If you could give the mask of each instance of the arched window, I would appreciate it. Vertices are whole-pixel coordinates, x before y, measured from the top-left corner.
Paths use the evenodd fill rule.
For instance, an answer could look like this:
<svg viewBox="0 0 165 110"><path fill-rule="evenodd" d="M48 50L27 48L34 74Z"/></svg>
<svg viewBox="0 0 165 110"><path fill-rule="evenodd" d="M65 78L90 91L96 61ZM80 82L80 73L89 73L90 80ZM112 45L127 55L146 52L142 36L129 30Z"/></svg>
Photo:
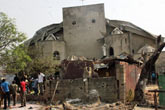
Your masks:
<svg viewBox="0 0 165 110"><path fill-rule="evenodd" d="M109 56L114 56L114 50L111 46L109 49Z"/></svg>
<svg viewBox="0 0 165 110"><path fill-rule="evenodd" d="M55 61L56 60L60 60L60 55L59 51L54 51L53 56Z"/></svg>

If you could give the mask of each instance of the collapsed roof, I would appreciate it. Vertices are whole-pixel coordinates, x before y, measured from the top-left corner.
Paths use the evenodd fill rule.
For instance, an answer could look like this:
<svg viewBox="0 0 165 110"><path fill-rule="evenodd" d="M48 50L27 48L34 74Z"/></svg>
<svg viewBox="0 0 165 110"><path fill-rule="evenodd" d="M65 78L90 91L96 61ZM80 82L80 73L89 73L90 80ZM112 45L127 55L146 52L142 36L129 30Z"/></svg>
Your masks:
<svg viewBox="0 0 165 110"><path fill-rule="evenodd" d="M53 35L55 38L57 33L58 35L59 32L63 34L63 23L58 23L60 24L52 24L44 27L38 30L32 38L30 42L30 45L32 45L39 41L43 41L46 40L47 37L49 37L49 35ZM56 38L53 39L56 40ZM61 39L62 38L58 39L61 40Z"/></svg>
<svg viewBox="0 0 165 110"><path fill-rule="evenodd" d="M106 25L116 28L118 28L122 31L126 31L131 32L136 34L141 35L145 37L149 37L149 38L153 39L157 38L157 36L152 34L141 28L131 23L126 21L116 20L112 20L106 19Z"/></svg>
<svg viewBox="0 0 165 110"><path fill-rule="evenodd" d="M142 54L146 53L150 53L155 51L155 48L151 46L146 44L146 45L139 49L138 52L139 53L144 53Z"/></svg>
<svg viewBox="0 0 165 110"><path fill-rule="evenodd" d="M32 45L39 41L43 41L48 39L46 38L51 36L50 35L54 37L53 41L54 40L63 40L63 23L58 23L60 24L52 24L44 27L38 30L29 42L30 42L29 45ZM155 39L157 36L154 35L135 25L129 22L117 20L112 20L106 19L106 26L109 26L115 29L116 28L120 29L122 31L132 32L133 33L144 36L144 37L148 37L152 39ZM58 38L55 37L59 36L58 37Z"/></svg>

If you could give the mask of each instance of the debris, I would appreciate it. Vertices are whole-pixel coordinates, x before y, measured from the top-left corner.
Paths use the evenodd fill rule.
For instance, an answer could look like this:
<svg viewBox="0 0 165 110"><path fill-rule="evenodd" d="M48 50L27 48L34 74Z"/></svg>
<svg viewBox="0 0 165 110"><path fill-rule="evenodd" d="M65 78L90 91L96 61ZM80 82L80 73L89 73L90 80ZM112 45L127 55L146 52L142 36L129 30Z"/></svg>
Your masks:
<svg viewBox="0 0 165 110"><path fill-rule="evenodd" d="M75 99L67 99L66 102L72 104L80 103L81 101L81 99L77 98Z"/></svg>
<svg viewBox="0 0 165 110"><path fill-rule="evenodd" d="M33 109L33 107L29 107L28 109Z"/></svg>
<svg viewBox="0 0 165 110"><path fill-rule="evenodd" d="M53 108L56 108L56 110L133 110L133 109L131 105L126 105L121 102L111 103L113 104L101 103L86 104L82 104L76 105L65 102L66 103L61 104L64 106L58 105Z"/></svg>
<svg viewBox="0 0 165 110"><path fill-rule="evenodd" d="M142 103L146 101L144 97L144 89L146 86L146 84L148 80L150 74L153 70L153 66L158 58L161 52L165 46L165 43L163 43L158 47L157 51L156 49L155 51L149 59L144 65L142 69L140 77L138 82L136 86L135 93L135 95L134 100L140 103ZM144 82L142 86L141 83L141 82Z"/></svg>
<svg viewBox="0 0 165 110"><path fill-rule="evenodd" d="M93 103L97 103L95 102L100 103L100 100L98 91L95 89L89 91L88 100L87 102L90 104Z"/></svg>

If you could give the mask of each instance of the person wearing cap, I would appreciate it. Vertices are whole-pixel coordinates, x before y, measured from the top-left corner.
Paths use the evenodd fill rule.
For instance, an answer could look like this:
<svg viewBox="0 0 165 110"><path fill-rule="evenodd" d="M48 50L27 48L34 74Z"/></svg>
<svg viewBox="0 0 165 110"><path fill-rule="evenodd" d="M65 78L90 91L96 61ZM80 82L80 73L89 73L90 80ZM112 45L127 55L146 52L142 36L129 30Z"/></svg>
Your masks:
<svg viewBox="0 0 165 110"><path fill-rule="evenodd" d="M2 80L1 87L2 91L4 94L4 109L8 109L6 108L11 106L10 105L10 97L9 84L6 80L5 78L3 79ZM8 100L8 107L7 105L7 99Z"/></svg>

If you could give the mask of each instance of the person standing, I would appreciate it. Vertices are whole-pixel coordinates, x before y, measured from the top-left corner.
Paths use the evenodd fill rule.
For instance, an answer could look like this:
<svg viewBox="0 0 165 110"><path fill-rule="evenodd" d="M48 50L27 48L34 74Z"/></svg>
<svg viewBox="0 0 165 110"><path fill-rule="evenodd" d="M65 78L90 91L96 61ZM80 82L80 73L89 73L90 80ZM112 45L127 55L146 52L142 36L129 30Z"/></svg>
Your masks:
<svg viewBox="0 0 165 110"><path fill-rule="evenodd" d="M152 72L152 77L151 75L152 79L152 84L155 84L156 82L156 73L154 72Z"/></svg>
<svg viewBox="0 0 165 110"><path fill-rule="evenodd" d="M10 87L10 93L12 94L13 102L13 106L15 106L17 101L17 94L18 86L15 81L14 79Z"/></svg>
<svg viewBox="0 0 165 110"><path fill-rule="evenodd" d="M43 95L43 83L45 75L43 73L39 72L38 77L38 82L40 91L40 95Z"/></svg>
<svg viewBox="0 0 165 110"><path fill-rule="evenodd" d="M20 80L17 74L15 74L14 80L17 85L20 86Z"/></svg>
<svg viewBox="0 0 165 110"><path fill-rule="evenodd" d="M21 92L20 90L21 103L21 107L27 106L26 105L26 81L25 83L24 78L22 78L20 84Z"/></svg>
<svg viewBox="0 0 165 110"><path fill-rule="evenodd" d="M33 80L32 87L35 93L35 95L38 95L38 78L36 78Z"/></svg>
<svg viewBox="0 0 165 110"><path fill-rule="evenodd" d="M1 85L3 77L2 79L1 77L0 82L0 107L1 109L2 102L4 98L4 92L2 90Z"/></svg>
<svg viewBox="0 0 165 110"><path fill-rule="evenodd" d="M4 109L7 109L7 99L8 101L8 107L10 107L10 97L9 84L6 80L5 78L1 80L3 81L2 82L1 87L2 91L4 94Z"/></svg>

